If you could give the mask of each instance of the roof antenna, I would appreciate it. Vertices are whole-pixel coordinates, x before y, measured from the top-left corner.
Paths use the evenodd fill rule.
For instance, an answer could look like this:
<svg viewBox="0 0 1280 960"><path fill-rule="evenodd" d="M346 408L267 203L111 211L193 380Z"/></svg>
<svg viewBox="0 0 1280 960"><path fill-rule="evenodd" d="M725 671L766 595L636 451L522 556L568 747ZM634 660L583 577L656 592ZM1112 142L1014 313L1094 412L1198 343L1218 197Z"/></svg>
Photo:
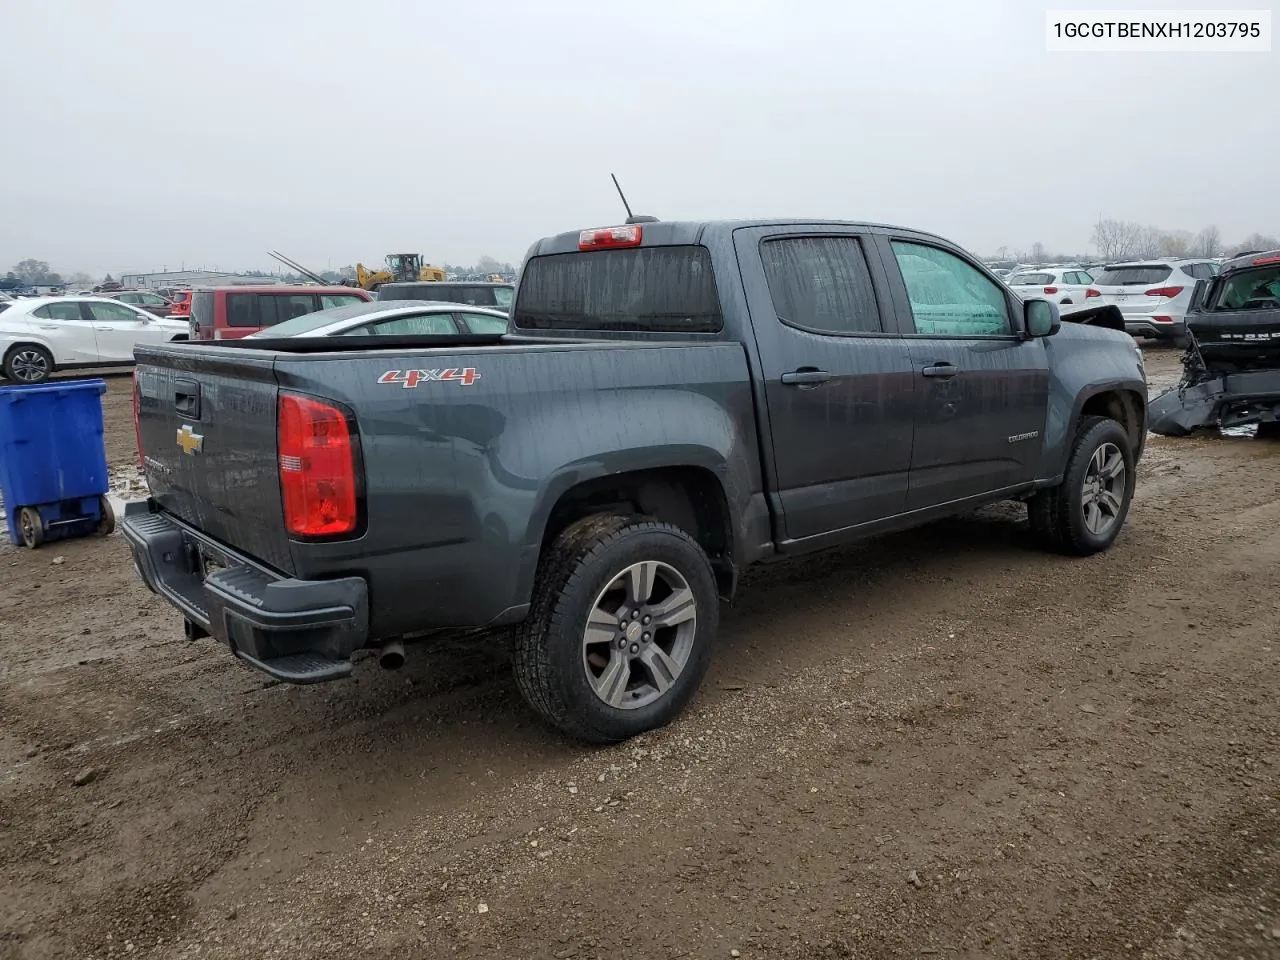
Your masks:
<svg viewBox="0 0 1280 960"><path fill-rule="evenodd" d="M634 224L650 222L658 222L656 217L641 215L634 215L624 194L615 174L610 174L627 214L625 223L629 225Z"/></svg>

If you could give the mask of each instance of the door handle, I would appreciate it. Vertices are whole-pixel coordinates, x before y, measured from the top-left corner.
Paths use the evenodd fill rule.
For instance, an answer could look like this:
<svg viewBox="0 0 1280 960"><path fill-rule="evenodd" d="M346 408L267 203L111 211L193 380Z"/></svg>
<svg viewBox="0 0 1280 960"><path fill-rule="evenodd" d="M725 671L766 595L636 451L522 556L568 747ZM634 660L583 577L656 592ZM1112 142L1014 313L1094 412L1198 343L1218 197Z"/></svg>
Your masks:
<svg viewBox="0 0 1280 960"><path fill-rule="evenodd" d="M114 329L113 327L105 326L98 326L96 329L100 331L113 331Z"/></svg>
<svg viewBox="0 0 1280 960"><path fill-rule="evenodd" d="M176 412L186 417L199 420L201 415L201 387L198 381L183 379L175 380L174 400Z"/></svg>
<svg viewBox="0 0 1280 960"><path fill-rule="evenodd" d="M812 368L802 368L795 371L782 374L781 382L786 385L816 385L832 380L833 375L825 371Z"/></svg>
<svg viewBox="0 0 1280 960"><path fill-rule="evenodd" d="M923 376L937 378L950 379L958 374L960 369L949 363L941 362L924 367L921 372Z"/></svg>
<svg viewBox="0 0 1280 960"><path fill-rule="evenodd" d="M57 325L39 325L39 328L43 330L56 330L58 329Z"/></svg>

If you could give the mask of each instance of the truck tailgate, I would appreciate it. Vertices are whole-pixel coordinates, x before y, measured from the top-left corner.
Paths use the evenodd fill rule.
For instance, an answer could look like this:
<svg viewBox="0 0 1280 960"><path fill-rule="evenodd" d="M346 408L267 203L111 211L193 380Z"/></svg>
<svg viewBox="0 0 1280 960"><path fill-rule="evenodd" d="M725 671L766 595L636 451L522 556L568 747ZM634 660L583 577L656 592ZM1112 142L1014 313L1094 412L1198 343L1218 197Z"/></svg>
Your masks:
<svg viewBox="0 0 1280 960"><path fill-rule="evenodd" d="M212 347L184 344L172 346L140 347L136 350L139 436L143 453L143 467L153 498L161 507L214 539L230 545L283 572L294 572L284 520L277 464L276 404L277 392L273 359Z"/></svg>

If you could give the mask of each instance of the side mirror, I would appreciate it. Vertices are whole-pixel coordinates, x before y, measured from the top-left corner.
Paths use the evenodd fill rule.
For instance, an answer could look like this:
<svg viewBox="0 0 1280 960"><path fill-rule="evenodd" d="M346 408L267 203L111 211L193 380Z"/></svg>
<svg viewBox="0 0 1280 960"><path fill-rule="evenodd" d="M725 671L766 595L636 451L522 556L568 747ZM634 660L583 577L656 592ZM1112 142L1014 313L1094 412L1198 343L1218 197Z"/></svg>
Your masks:
<svg viewBox="0 0 1280 960"><path fill-rule="evenodd" d="M1024 323L1028 336L1035 338L1050 336L1057 333L1062 325L1058 306L1044 299L1029 299L1024 302Z"/></svg>

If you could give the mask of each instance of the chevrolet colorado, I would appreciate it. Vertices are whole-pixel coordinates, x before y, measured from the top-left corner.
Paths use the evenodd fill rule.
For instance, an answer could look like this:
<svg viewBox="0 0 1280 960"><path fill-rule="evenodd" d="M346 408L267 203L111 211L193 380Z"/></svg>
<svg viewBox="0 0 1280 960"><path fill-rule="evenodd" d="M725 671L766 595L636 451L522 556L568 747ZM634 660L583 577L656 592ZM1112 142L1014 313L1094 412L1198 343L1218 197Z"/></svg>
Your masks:
<svg viewBox="0 0 1280 960"><path fill-rule="evenodd" d="M1147 395L1141 356L1113 306L1077 312L1064 324L1052 303L1020 299L968 253L935 235L895 227L829 221L637 222L552 236L533 244L523 265L507 335L256 339L139 348L134 392L139 451L151 496L127 509L123 527L141 578L183 613L189 638L213 635L243 661L281 680L303 684L347 676L357 649L376 648L385 665L403 662L405 640L442 631L512 626L516 678L527 701L551 723L581 740L613 742L666 723L689 701L709 665L722 599L732 599L743 568L771 557L815 550L1005 500L1026 501L1033 535L1053 549L1082 556L1110 547L1126 519L1145 436Z"/></svg>

